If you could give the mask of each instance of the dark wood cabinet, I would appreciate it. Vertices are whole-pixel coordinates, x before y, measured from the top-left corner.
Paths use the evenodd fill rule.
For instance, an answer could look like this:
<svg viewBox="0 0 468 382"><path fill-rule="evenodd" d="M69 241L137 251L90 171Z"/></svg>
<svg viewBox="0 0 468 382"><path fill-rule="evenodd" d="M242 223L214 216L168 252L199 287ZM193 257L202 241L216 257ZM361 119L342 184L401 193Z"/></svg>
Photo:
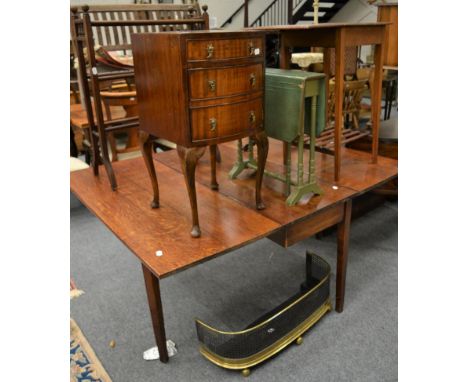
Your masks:
<svg viewBox="0 0 468 382"><path fill-rule="evenodd" d="M139 104L141 145L152 181L154 193L153 207L159 206L158 186L150 149L150 136L156 136L176 143L189 194L193 218L192 237L200 236L194 174L198 159L203 155L206 146L210 146L212 173L211 188L217 189L215 162L216 144L249 136L257 143L259 169L256 176L256 205L259 210L263 208L260 191L269 144L264 131L264 57L265 43L264 32L242 31L238 32L198 31L196 32L148 33L133 34L132 41L136 82Z"/></svg>

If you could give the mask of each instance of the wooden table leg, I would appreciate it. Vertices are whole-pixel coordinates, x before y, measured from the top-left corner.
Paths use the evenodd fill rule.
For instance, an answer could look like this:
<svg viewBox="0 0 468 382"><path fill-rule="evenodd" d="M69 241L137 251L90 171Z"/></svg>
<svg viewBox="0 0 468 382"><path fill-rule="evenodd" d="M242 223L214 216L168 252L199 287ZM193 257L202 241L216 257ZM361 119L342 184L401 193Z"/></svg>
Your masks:
<svg viewBox="0 0 468 382"><path fill-rule="evenodd" d="M325 99L328 104L329 94L329 84L331 76L331 48L324 48L323 55L323 70L326 77L325 78ZM329 106L325 107L325 128L327 128L329 123L330 118L329 113Z"/></svg>
<svg viewBox="0 0 468 382"><path fill-rule="evenodd" d="M336 182L340 180L341 160L341 141L343 125L343 116L342 112L343 108L344 84L345 49L344 36L342 29L336 33L335 52L335 115L334 122L335 126L334 137L334 178Z"/></svg>
<svg viewBox="0 0 468 382"><path fill-rule="evenodd" d="M337 225L337 263L336 286L336 298L335 309L338 313L343 311L344 303L346 276L348 255L349 239L350 227L352 208L352 200L349 200L344 203L344 211L343 220Z"/></svg>
<svg viewBox="0 0 468 382"><path fill-rule="evenodd" d="M383 70L383 60L384 50L382 44L377 44L379 45L375 45L374 58L375 68L374 73L374 77L373 90L371 96L371 103L372 125L372 163L377 163L378 154L379 132L381 109L382 84Z"/></svg>
<svg viewBox="0 0 468 382"><path fill-rule="evenodd" d="M290 67L290 62L291 58L290 47L284 40L280 35L281 41L280 40L279 59L279 67L282 69L289 69ZM283 164L286 165L287 163L287 152L288 146L286 142L283 142Z"/></svg>
<svg viewBox="0 0 468 382"><path fill-rule="evenodd" d="M151 316L153 329L157 346L158 348L161 362L166 363L170 360L169 359L166 342L166 338L162 305L160 291L159 279L149 270L142 264L143 273Z"/></svg>

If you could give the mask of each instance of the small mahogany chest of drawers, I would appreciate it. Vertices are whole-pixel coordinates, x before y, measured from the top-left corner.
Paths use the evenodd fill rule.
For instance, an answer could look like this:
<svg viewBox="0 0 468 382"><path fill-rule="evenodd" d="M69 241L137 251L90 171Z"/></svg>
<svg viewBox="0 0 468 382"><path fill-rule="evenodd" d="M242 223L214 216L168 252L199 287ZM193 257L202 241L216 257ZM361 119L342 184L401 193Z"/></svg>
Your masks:
<svg viewBox="0 0 468 382"><path fill-rule="evenodd" d="M192 210L193 227L191 233L193 237L200 237L194 176L197 161L204 153L206 146L210 146L212 173L211 187L217 190L216 173L216 144L249 136L256 142L258 151L258 168L256 182L256 205L258 209L264 208L261 198L260 191L269 144L264 131L264 84L265 36L263 32L247 31L232 32L220 31L193 31L185 32L140 33L132 35L132 44L140 123L140 136L142 149L151 178L154 192L153 207L160 206L156 176L151 156L151 136L167 139L176 144L186 182Z"/></svg>

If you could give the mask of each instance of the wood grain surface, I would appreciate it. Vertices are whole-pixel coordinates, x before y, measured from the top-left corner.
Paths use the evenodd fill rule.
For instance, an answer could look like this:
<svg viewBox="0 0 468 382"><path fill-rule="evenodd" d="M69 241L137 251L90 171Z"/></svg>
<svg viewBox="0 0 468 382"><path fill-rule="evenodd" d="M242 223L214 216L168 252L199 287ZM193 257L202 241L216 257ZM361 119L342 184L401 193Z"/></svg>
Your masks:
<svg viewBox="0 0 468 382"><path fill-rule="evenodd" d="M220 97L230 96L247 93L254 90L263 89L263 64L253 64L255 65L216 68L210 69L203 69L189 70L189 77L190 97L193 99L206 99Z"/></svg>
<svg viewBox="0 0 468 382"><path fill-rule="evenodd" d="M196 170L196 184L200 218L204 234L196 240L187 235L191 227L191 215L190 206L177 154L174 150L153 155L159 179L160 209L151 209L152 194L151 186L142 157L115 163L115 170L122 184L117 191L112 192L106 177L95 177L91 168L71 173L71 190L95 215L101 219L158 278L162 278L267 236L280 235L281 229L291 229L286 236L287 245L304 238L304 233L310 236L310 229L320 228L314 217L320 217L331 222L340 218L344 202L368 190L397 176L397 161L379 156L378 164L371 164L369 154L349 149L343 149L342 164L342 178L338 184L334 184L334 157L320 152L316 154L316 168L318 180L325 194L304 201L293 207L288 207L285 203L283 183L265 176L262 193L266 209L258 211L255 207L255 178L253 172L247 170L236 180L230 180L227 175L235 160L236 142L219 145L223 161L217 165L217 179L220 191L210 190L211 178L209 149L200 160ZM270 139L270 150L266 168L276 172L282 165L282 143ZM163 256L158 257L154 254L158 250L163 250ZM315 228L310 227L312 219Z"/></svg>
<svg viewBox="0 0 468 382"><path fill-rule="evenodd" d="M232 199L201 184L197 184L197 196L200 206L200 220L203 224L203 236L197 239L191 238L188 234L192 225L190 205L183 177L178 166L178 172L156 161L156 169L159 180L160 207L156 210L149 207L153 197L150 181L142 157L116 163L115 170L119 177L121 185L117 191L112 192L106 177L95 177L91 171L77 171L71 174L71 190L91 211L105 223L108 227L159 279L265 236L277 229L279 224L248 208L241 205ZM154 254L160 249L164 256L158 257ZM207 157L207 168L209 173L209 157ZM255 183L253 179L251 185L254 190Z"/></svg>

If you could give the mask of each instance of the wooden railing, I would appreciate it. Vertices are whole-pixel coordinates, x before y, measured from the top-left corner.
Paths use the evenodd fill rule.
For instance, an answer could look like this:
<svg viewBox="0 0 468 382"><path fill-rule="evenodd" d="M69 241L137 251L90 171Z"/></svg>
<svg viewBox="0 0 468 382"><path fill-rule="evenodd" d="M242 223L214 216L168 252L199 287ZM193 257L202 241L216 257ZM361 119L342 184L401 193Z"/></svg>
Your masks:
<svg viewBox="0 0 468 382"><path fill-rule="evenodd" d="M292 24L294 10L304 1L302 0L275 0L249 25L255 27L269 25Z"/></svg>
<svg viewBox="0 0 468 382"><path fill-rule="evenodd" d="M232 22L232 19L244 9L244 27L255 26L285 24L292 24L293 20L292 16L297 7L302 4L304 0L273 0L269 5L253 22L249 23L249 9L248 4L250 0L245 0L221 26L221 28L225 27L228 23Z"/></svg>
<svg viewBox="0 0 468 382"><path fill-rule="evenodd" d="M221 28L225 27L227 24L231 23L233 18L243 9L244 9L244 27L247 27L248 25L248 4L249 0L244 0L244 3L239 6L234 12L221 26Z"/></svg>

